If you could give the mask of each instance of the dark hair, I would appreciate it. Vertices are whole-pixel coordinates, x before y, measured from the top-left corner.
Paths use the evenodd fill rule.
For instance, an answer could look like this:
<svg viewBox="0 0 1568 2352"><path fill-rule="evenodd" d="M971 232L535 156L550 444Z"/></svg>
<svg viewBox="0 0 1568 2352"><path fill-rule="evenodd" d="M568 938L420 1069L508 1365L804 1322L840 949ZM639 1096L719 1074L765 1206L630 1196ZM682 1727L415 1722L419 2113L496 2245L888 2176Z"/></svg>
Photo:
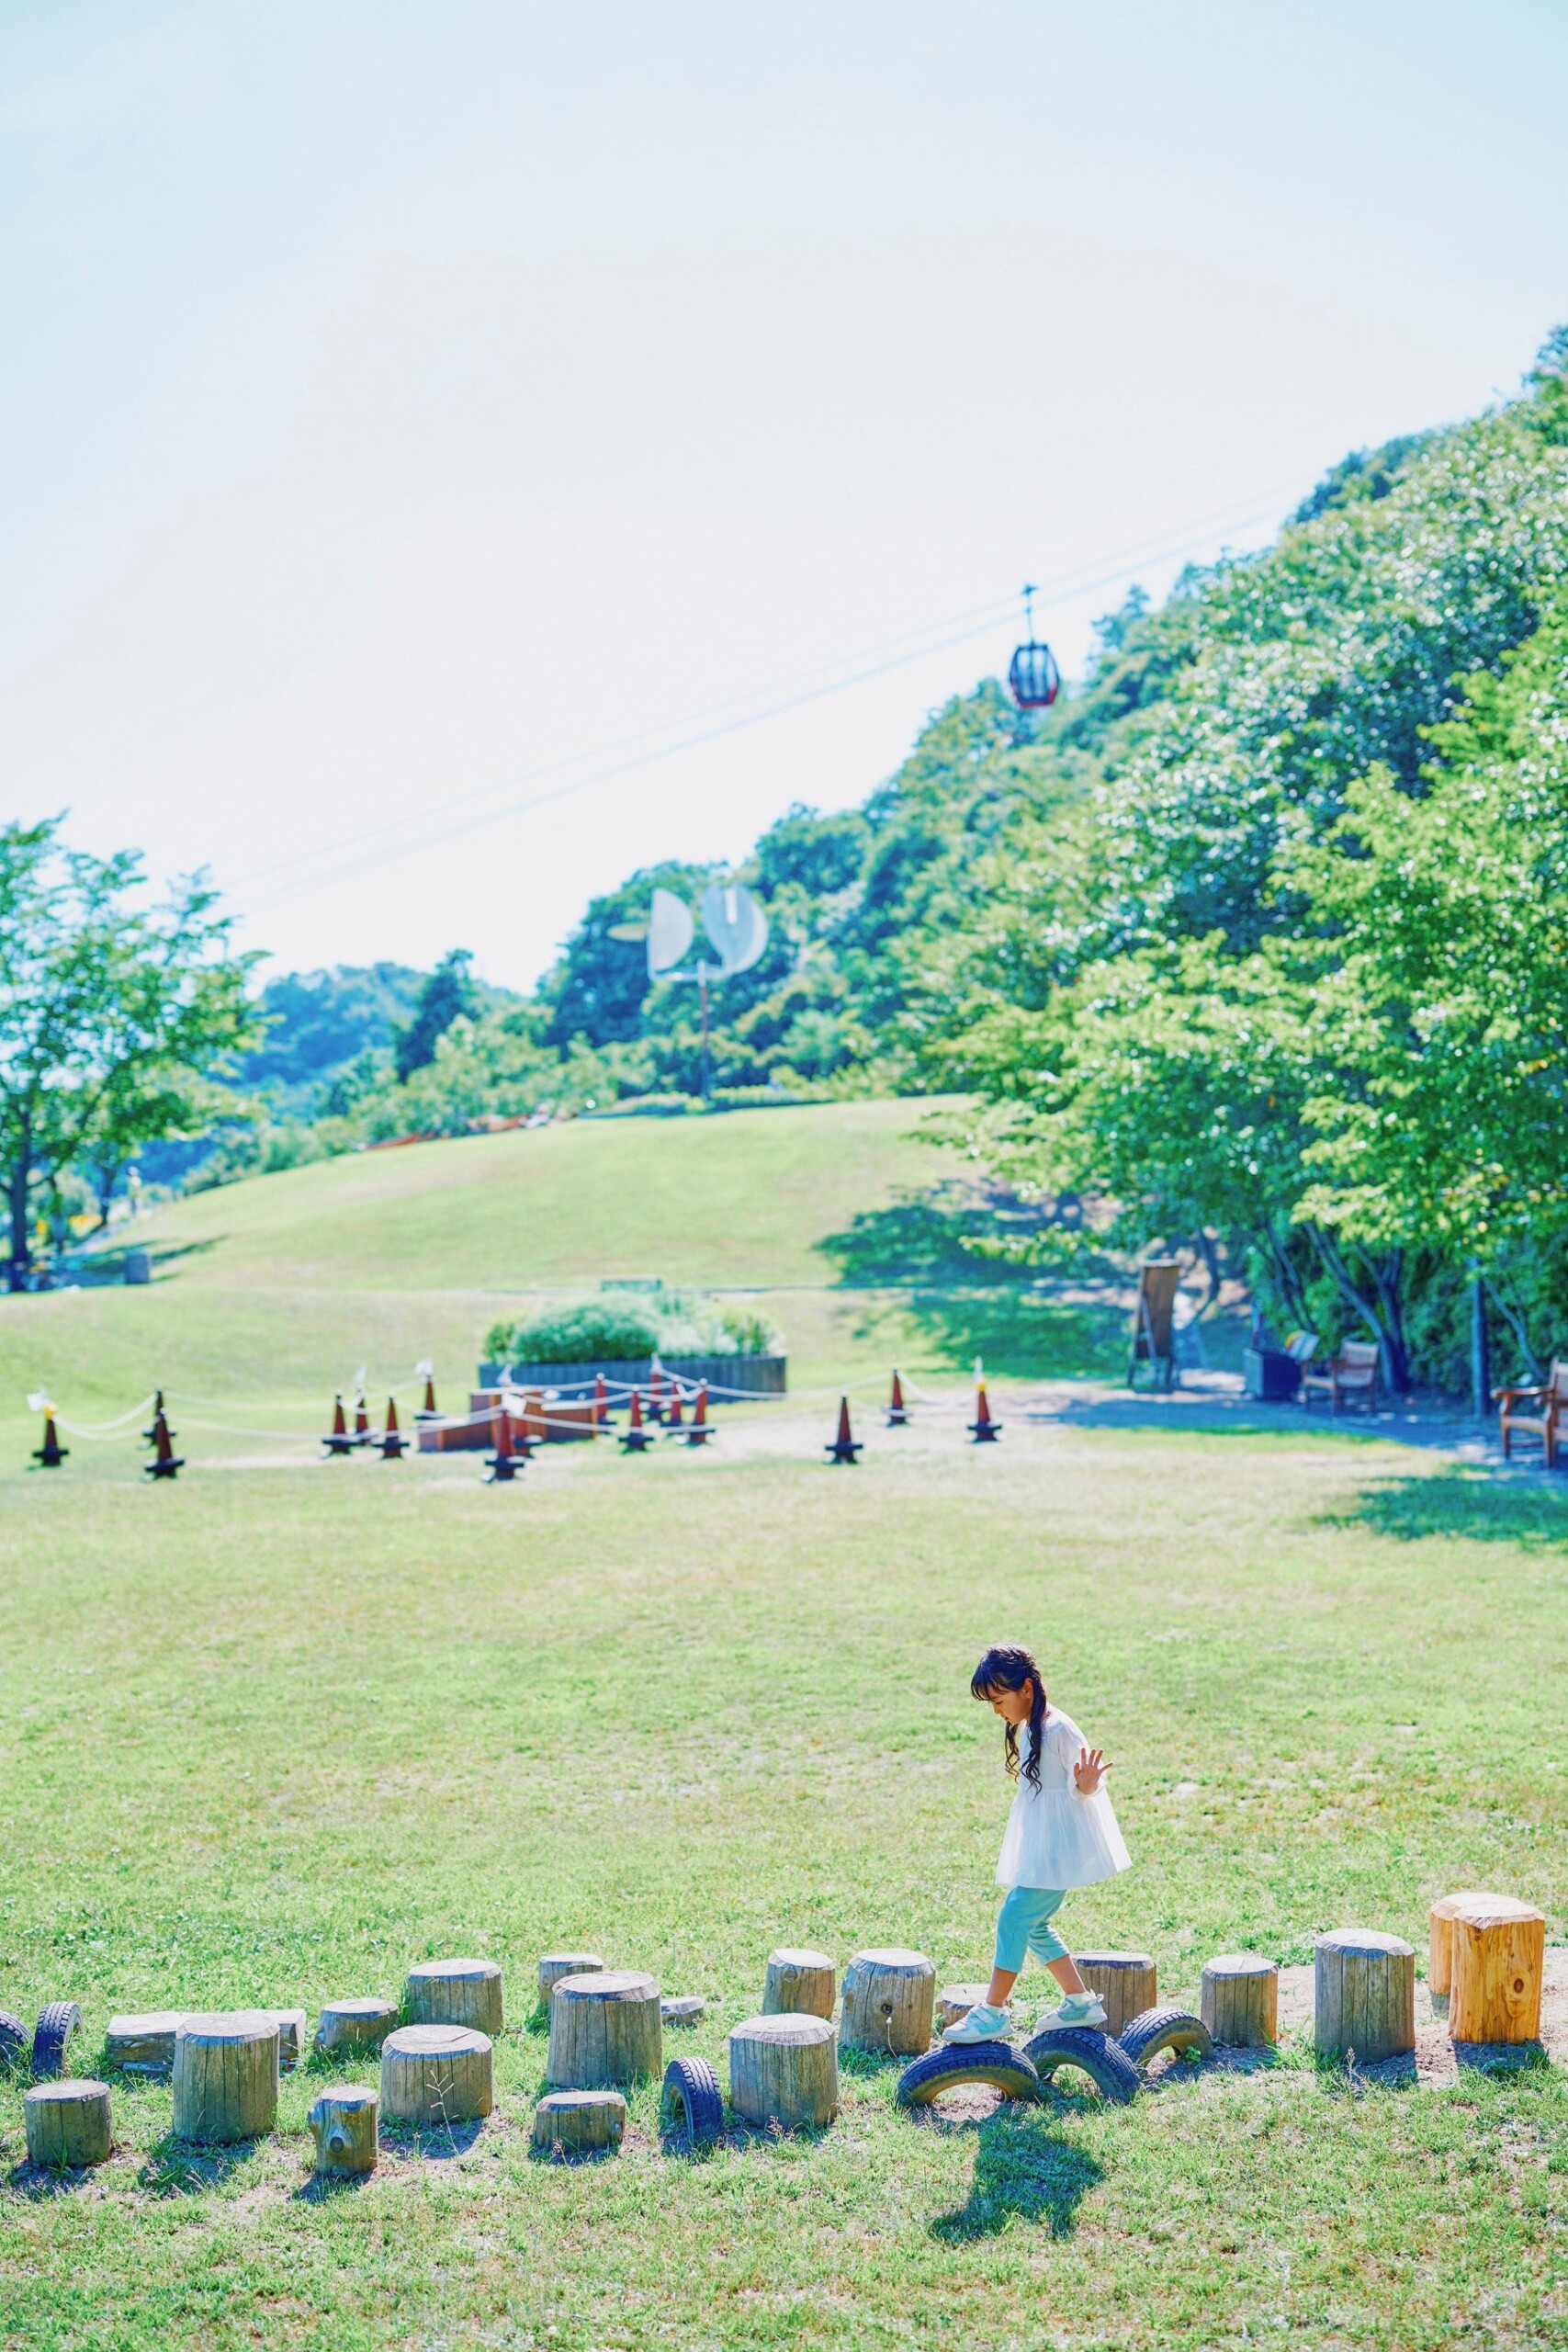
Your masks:
<svg viewBox="0 0 1568 2352"><path fill-rule="evenodd" d="M1032 1696L1029 1718L1030 1743L1021 1767L1023 1779L1035 1792L1041 1788L1040 1763L1047 1696L1039 1667L1028 1650L1013 1645L998 1645L987 1648L971 1678L971 1694L977 1700L988 1700L998 1691L1020 1691L1032 1683ZM1021 1766L1016 1725L1010 1723L1005 1725L1004 1761L1009 1776L1019 1778Z"/></svg>

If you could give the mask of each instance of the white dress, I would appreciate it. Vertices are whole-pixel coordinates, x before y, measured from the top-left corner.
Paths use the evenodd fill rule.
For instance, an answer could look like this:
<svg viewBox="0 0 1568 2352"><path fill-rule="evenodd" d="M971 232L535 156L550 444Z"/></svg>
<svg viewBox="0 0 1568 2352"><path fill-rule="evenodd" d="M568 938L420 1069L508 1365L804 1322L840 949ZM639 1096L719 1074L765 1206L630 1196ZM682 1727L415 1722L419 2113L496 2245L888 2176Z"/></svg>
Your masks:
<svg viewBox="0 0 1568 2352"><path fill-rule="evenodd" d="M1130 1867L1132 1861L1103 1785L1087 1797L1076 1788L1072 1771L1088 1743L1072 1719L1049 1704L1043 1724L1039 1791L1021 1778L1006 1827L996 1876L998 1886L1068 1890L1104 1880ZM1030 1735L1026 1725L1021 1739L1021 1761L1028 1759Z"/></svg>

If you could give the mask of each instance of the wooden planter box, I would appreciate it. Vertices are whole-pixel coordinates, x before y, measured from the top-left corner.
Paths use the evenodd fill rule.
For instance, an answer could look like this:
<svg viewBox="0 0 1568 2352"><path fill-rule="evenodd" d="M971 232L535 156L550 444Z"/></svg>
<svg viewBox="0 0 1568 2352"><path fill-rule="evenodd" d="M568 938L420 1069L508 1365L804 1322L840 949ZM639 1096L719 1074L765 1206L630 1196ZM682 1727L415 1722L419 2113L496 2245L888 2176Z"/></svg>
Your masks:
<svg viewBox="0 0 1568 2352"><path fill-rule="evenodd" d="M481 1363L479 1367L479 1387L487 1391L497 1388L504 1376L518 1389L556 1389L564 1401L578 1392L592 1392L595 1377L601 1374L611 1386L637 1386L647 1389L651 1374L651 1358L552 1364ZM786 1393L787 1356L782 1354L661 1358L661 1371L691 1385L706 1379L715 1394L714 1402L724 1401L723 1391L739 1391L748 1395L782 1395Z"/></svg>

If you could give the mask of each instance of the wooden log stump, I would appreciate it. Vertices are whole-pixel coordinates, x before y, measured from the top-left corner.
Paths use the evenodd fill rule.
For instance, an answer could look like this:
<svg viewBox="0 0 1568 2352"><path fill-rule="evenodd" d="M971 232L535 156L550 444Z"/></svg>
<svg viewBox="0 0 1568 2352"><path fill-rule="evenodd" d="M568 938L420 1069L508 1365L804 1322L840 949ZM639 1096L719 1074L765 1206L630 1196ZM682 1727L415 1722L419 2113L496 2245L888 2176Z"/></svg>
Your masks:
<svg viewBox="0 0 1568 2352"><path fill-rule="evenodd" d="M382 2107L389 2117L423 2126L438 2126L481 2119L493 2108L492 2042L484 2032L459 2025L425 2023L400 2028L387 2038L381 2052L380 2086Z"/></svg>
<svg viewBox="0 0 1568 2352"><path fill-rule="evenodd" d="M836 1968L831 1957L807 1948L777 1947L767 1961L762 2015L799 2013L831 2018L836 1999Z"/></svg>
<svg viewBox="0 0 1568 2352"><path fill-rule="evenodd" d="M118 2071L152 2077L165 2077L173 2072L175 2035L183 2013L168 2011L111 2017L106 2034L106 2063Z"/></svg>
<svg viewBox="0 0 1568 2352"><path fill-rule="evenodd" d="M547 2080L552 2088L588 2089L614 2087L662 2074L663 2060L660 1987L651 1976L633 1971L604 1971L558 1979L551 1994Z"/></svg>
<svg viewBox="0 0 1568 2352"><path fill-rule="evenodd" d="M827 2125L837 2112L839 2093L836 2038L831 2019L807 2013L788 2012L763 2015L738 2025L728 2036L731 2100L736 2114L757 2125L776 2124L789 2130Z"/></svg>
<svg viewBox="0 0 1568 2352"><path fill-rule="evenodd" d="M942 1988L937 1996L935 2005L935 2020L938 2027L943 2030L961 2021L972 2008L987 2002L990 1986L987 1983L953 1984Z"/></svg>
<svg viewBox="0 0 1568 2352"><path fill-rule="evenodd" d="M1453 1943L1453 1920L1457 1910L1476 1904L1497 1908L1511 1906L1521 1914L1530 1914L1532 1906L1516 1903L1514 1898L1485 1891L1467 1890L1438 1898L1429 1909L1428 1993L1434 1997L1448 1996L1451 1994Z"/></svg>
<svg viewBox="0 0 1568 2352"><path fill-rule="evenodd" d="M1450 2032L1454 2042L1524 2043L1540 2041L1545 1917L1535 1908L1508 1901L1499 1905L1474 1898L1456 1911L1452 1922L1452 1986L1449 2019Z"/></svg>
<svg viewBox="0 0 1568 2352"><path fill-rule="evenodd" d="M1214 2042L1235 2048L1266 2048L1277 2042L1279 1973L1276 1964L1254 1954L1222 1955L1206 1964L1202 1973L1200 2014Z"/></svg>
<svg viewBox="0 0 1568 2352"><path fill-rule="evenodd" d="M626 2101L621 2093L605 2089L554 2091L536 2103L533 2130L533 2146L546 2152L558 2148L569 2154L619 2151L626 2122Z"/></svg>
<svg viewBox="0 0 1568 2352"><path fill-rule="evenodd" d="M660 2005L661 2019L665 2025L694 2026L705 2016L706 2005L705 1996L698 1995L661 1996Z"/></svg>
<svg viewBox="0 0 1568 2352"><path fill-rule="evenodd" d="M1415 1953L1402 1939L1368 1930L1346 1929L1318 1937L1315 1946L1314 1987L1314 2041L1319 2054L1339 2059L1353 2050L1359 2064L1369 2064L1415 2051Z"/></svg>
<svg viewBox="0 0 1568 2352"><path fill-rule="evenodd" d="M301 2008L275 2010L271 2012L277 2021L279 2031L279 2073L296 2070L304 2052L307 2030L307 2012Z"/></svg>
<svg viewBox="0 0 1568 2352"><path fill-rule="evenodd" d="M605 1966L603 1958L597 1954L558 1952L544 1955L538 1962L538 1982L541 1999L547 2002L556 1983L565 1976L602 1972Z"/></svg>
<svg viewBox="0 0 1568 2352"><path fill-rule="evenodd" d="M1157 1979L1156 1964L1148 1955L1131 1951L1102 1951L1074 1953L1074 1961L1088 1985L1102 2003L1107 2012L1106 2032L1114 2038L1136 2017L1157 2005Z"/></svg>
<svg viewBox="0 0 1568 2352"><path fill-rule="evenodd" d="M314 2144L314 2173L327 2178L364 2176L375 2169L378 2157L378 2093L364 2086L335 2086L322 2092L311 2105L307 2119Z"/></svg>
<svg viewBox="0 0 1568 2352"><path fill-rule="evenodd" d="M109 2087L101 2082L73 2079L38 2085L24 2093L25 2140L29 2160L34 2165L79 2168L102 2164L113 2149Z"/></svg>
<svg viewBox="0 0 1568 2352"><path fill-rule="evenodd" d="M254 2010L183 2016L176 2030L174 2075L174 2136L200 2144L222 2144L262 2136L274 2129L278 2090L278 2027L275 2012Z"/></svg>
<svg viewBox="0 0 1568 2352"><path fill-rule="evenodd" d="M463 2026L492 2037L503 2030L502 1978L498 1963L482 1959L456 1959L423 1963L410 1971L406 1989L406 2008L412 2023Z"/></svg>
<svg viewBox="0 0 1568 2352"><path fill-rule="evenodd" d="M845 2043L908 2056L923 2053L931 2042L935 1991L935 1966L922 1954L902 1948L873 1948L853 1955L844 1973L840 2033Z"/></svg>
<svg viewBox="0 0 1568 2352"><path fill-rule="evenodd" d="M399 2023L398 2005L378 1997L350 1997L323 2005L319 2014L314 2046L324 2054L343 2051L377 2051Z"/></svg>

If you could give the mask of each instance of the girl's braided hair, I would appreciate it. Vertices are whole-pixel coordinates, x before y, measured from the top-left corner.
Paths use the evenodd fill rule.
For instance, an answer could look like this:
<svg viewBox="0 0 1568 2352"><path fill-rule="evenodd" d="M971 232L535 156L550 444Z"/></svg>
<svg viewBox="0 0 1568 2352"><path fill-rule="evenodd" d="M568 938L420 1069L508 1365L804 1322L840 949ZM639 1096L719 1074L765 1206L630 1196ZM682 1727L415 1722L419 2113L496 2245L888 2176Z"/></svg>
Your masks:
<svg viewBox="0 0 1568 2352"><path fill-rule="evenodd" d="M1037 1792L1041 1786L1040 1761L1047 1699L1042 1673L1032 1655L1023 1647L998 1645L987 1649L972 1676L971 1693L977 1700L988 1700L998 1691L1021 1691L1027 1685L1033 1686L1029 1721L1030 1743L1021 1764L1021 1777ZM1020 1778L1021 1767L1017 1726L1010 1722L1005 1725L1004 1759L1009 1777Z"/></svg>

